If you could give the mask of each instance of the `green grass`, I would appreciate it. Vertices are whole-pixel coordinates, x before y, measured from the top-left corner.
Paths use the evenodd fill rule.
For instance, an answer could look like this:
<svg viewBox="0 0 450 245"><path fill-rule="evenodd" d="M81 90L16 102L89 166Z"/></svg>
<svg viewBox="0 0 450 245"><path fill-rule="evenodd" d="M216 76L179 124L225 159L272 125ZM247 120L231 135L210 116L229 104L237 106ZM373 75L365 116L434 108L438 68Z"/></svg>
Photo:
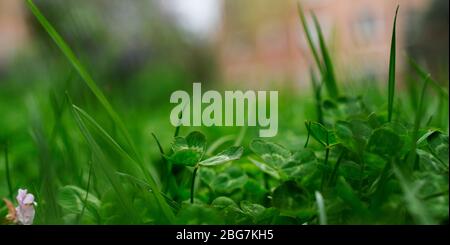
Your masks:
<svg viewBox="0 0 450 245"><path fill-rule="evenodd" d="M319 45L321 53L321 60L318 54L317 48L315 47L311 33L309 29L303 9L300 3L298 3L298 10L301 22L310 48L314 58L316 62L317 67L321 74L321 79L325 85L329 96L334 99L337 99L339 95L333 64L328 50L326 46L322 31L319 23L316 16L313 13L313 19L315 28L318 35Z"/></svg>
<svg viewBox="0 0 450 245"><path fill-rule="evenodd" d="M389 87L388 94L388 119L389 123L392 119L392 117L394 106L394 100L396 81L395 77L396 61L396 26L397 16L399 8L399 6L398 6L395 14L393 27L391 45L390 53L389 68L389 82L388 89Z"/></svg>
<svg viewBox="0 0 450 245"><path fill-rule="evenodd" d="M34 15L49 35L78 73L104 108L125 137L127 144L135 158L140 159L134 143L129 134L127 129L119 116L115 111L103 93L98 87L90 75L77 58L73 52L63 39L31 0L27 0L27 4ZM137 160L138 163L148 182L152 189L157 201L166 217L170 222L173 218L173 215L167 204L164 201L155 182L145 168L144 168L142 160ZM121 191L119 181L113 185L118 192ZM108 178L112 181L115 176L108 174ZM93 147L97 148L92 140L88 140ZM80 129L82 128L81 119L77 120L79 124ZM86 138L88 138L87 130L83 130Z"/></svg>
<svg viewBox="0 0 450 245"><path fill-rule="evenodd" d="M31 0L27 0L29 8L67 60L67 69L72 75L60 75L47 86L42 85L17 91L0 91L0 106L4 119L0 121L2 145L4 149L0 171L4 184L0 185L0 195L13 199L17 188L26 188L36 196L36 224L336 224L448 224L448 105L448 91L412 59L410 63L421 83L409 83L420 88L420 93L396 89L395 81L396 46L395 41L397 8L394 20L389 65L389 80L383 84L387 91L379 94L377 85L361 85L361 89L345 89L336 77L332 55L327 47L317 18L312 14L319 43L315 43L307 24L305 14L299 4L299 16L316 65L311 72L312 94L297 93L287 88L280 88L279 119L279 134L273 138L257 138L258 129L251 127L172 127L169 123L170 106L161 101L148 105L116 91L103 90L59 34ZM414 102L415 106L401 103L405 97ZM6 216L7 209L1 204L0 217ZM322 95L322 86L327 92L327 96ZM354 96L368 90L364 96ZM149 96L157 94L149 90ZM132 87L137 91L145 88Z"/></svg>

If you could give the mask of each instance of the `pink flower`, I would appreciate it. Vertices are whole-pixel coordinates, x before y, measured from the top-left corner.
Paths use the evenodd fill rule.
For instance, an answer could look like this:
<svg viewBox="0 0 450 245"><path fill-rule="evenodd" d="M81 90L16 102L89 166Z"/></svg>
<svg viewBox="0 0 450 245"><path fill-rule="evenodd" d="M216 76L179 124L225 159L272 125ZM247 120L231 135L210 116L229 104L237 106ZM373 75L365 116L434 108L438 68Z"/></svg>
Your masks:
<svg viewBox="0 0 450 245"><path fill-rule="evenodd" d="M16 198L18 205L16 208L16 215L17 215L16 219L17 223L25 225L31 225L33 222L35 214L35 211L34 206L38 205L37 204L34 200L34 198L33 194L29 193L28 194L26 189L19 189L18 194Z"/></svg>

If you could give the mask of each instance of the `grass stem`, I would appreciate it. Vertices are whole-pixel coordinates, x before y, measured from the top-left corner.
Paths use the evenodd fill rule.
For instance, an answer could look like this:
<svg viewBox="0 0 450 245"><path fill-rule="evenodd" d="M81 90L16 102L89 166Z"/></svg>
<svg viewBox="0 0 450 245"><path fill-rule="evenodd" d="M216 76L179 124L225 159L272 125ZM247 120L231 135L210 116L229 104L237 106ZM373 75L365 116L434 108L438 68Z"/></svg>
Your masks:
<svg viewBox="0 0 450 245"><path fill-rule="evenodd" d="M93 165L91 161L89 167L88 180L86 190L86 194L83 203L83 207L78 218L78 222L77 222L78 224L81 220L86 208L88 200L90 187L91 181L91 180Z"/></svg>
<svg viewBox="0 0 450 245"><path fill-rule="evenodd" d="M191 189L190 202L192 205L194 202L194 197L195 181L197 172L199 167L198 168L198 164L194 169L192 177Z"/></svg>

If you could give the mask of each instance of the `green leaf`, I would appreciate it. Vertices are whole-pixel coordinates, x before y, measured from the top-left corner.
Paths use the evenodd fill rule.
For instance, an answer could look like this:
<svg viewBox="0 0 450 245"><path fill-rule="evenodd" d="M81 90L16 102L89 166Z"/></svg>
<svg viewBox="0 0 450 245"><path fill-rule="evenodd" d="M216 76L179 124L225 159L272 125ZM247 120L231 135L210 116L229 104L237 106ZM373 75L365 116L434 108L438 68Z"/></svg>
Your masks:
<svg viewBox="0 0 450 245"><path fill-rule="evenodd" d="M403 192L406 205L409 211L413 216L419 224L437 224L432 218L423 202L417 197L417 192L420 188L421 184L415 185L409 182L401 171L397 166L393 166L393 171L400 184L400 186Z"/></svg>
<svg viewBox="0 0 450 245"><path fill-rule="evenodd" d="M199 163L205 152L206 148L206 139L204 135L200 132L194 131L189 134L186 138L180 137L175 137L174 141L172 145L173 154L168 157L168 160L173 164L189 166L193 166Z"/></svg>
<svg viewBox="0 0 450 245"><path fill-rule="evenodd" d="M174 142L172 144L172 150L175 152L187 149L189 149L189 145L187 143L186 139L182 137L178 136L174 138Z"/></svg>
<svg viewBox="0 0 450 245"><path fill-rule="evenodd" d="M418 146L419 146L428 139L428 137L436 132L439 132L439 130L435 129L431 129L427 131L416 141L418 142L416 142Z"/></svg>
<svg viewBox="0 0 450 245"><path fill-rule="evenodd" d="M218 154L217 155L207 159L200 162L199 165L206 166L213 166L223 164L228 162L231 161L239 159L242 156L243 152L243 147L239 147L233 146Z"/></svg>
<svg viewBox="0 0 450 245"><path fill-rule="evenodd" d="M427 141L430 150L436 158L438 158L448 169L449 157L449 139L448 135L446 135L438 131L437 131L427 137Z"/></svg>
<svg viewBox="0 0 450 245"><path fill-rule="evenodd" d="M338 178L336 189L336 194L348 205L352 208L355 214L359 216L358 218L363 219L368 216L368 209L356 194L352 187L351 187L349 183L347 183L345 179L342 176Z"/></svg>
<svg viewBox="0 0 450 245"><path fill-rule="evenodd" d="M86 195L86 191L76 186L70 185L66 185L68 186L61 187L58 192L58 204L64 209L69 212L77 213L78 215L81 211L84 205L84 199ZM89 192L87 200L87 205L95 208L96 209L100 207L100 200Z"/></svg>
<svg viewBox="0 0 450 245"><path fill-rule="evenodd" d="M282 166L281 172L284 179L294 178L299 177L303 177L312 174L317 167L317 159L313 151L309 149L303 149L294 153L291 161L286 164Z"/></svg>
<svg viewBox="0 0 450 245"><path fill-rule="evenodd" d="M171 163L178 165L190 166L194 166L199 162L203 155L203 152L189 148L185 149L174 152L168 159Z"/></svg>
<svg viewBox="0 0 450 245"><path fill-rule="evenodd" d="M231 198L224 196L220 196L218 197L212 201L211 206L220 209L225 209L223 208L233 207L238 208L238 206Z"/></svg>
<svg viewBox="0 0 450 245"><path fill-rule="evenodd" d="M191 132L186 138L187 146L188 144L189 148L194 148L199 150L200 151L204 152L206 148L206 137L201 133L197 131L193 131L195 132Z"/></svg>
<svg viewBox="0 0 450 245"><path fill-rule="evenodd" d="M291 160L292 154L289 150L280 145L260 139L254 139L250 144L250 149L259 156L267 163L273 168L277 169Z"/></svg>
<svg viewBox="0 0 450 245"><path fill-rule="evenodd" d="M338 141L348 149L360 154L362 153L366 145L372 131L372 128L365 122L361 120L353 120L349 121L340 121L336 122L335 127L335 131Z"/></svg>
<svg viewBox="0 0 450 245"><path fill-rule="evenodd" d="M300 210L308 206L309 201L304 189L300 188L294 181L288 181L284 182L273 191L272 200L272 205L280 210L287 215L296 216Z"/></svg>
<svg viewBox="0 0 450 245"><path fill-rule="evenodd" d="M223 220L218 212L218 210L216 209L205 206L203 205L195 204L193 205L189 205L180 210L177 216L177 224L188 225L199 225L218 224L222 224Z"/></svg>
<svg viewBox="0 0 450 245"><path fill-rule="evenodd" d="M324 146L329 146L333 145L337 143L335 133L332 131L327 130L322 124L315 122L310 122L312 123L307 123L306 126L309 132L314 139Z"/></svg>
<svg viewBox="0 0 450 245"><path fill-rule="evenodd" d="M58 201L58 205L62 207L64 214L64 220L68 222L76 222L77 218L81 215L83 211L83 207L86 206L84 211L83 222L91 223L93 224L98 223L99 215L97 211L100 207L101 203L99 199L90 193L87 195L87 199L85 200L86 195L86 191L76 186L71 185L67 185L59 189L57 197Z"/></svg>
<svg viewBox="0 0 450 245"><path fill-rule="evenodd" d="M404 143L402 139L399 135L388 129L383 128L375 129L370 137L367 148L368 148L368 151L378 154L382 156L388 156L390 157L395 156L400 152L402 148Z"/></svg>
<svg viewBox="0 0 450 245"><path fill-rule="evenodd" d="M238 189L242 189L248 180L248 176L244 173L242 173L238 176L233 176L229 173L227 172L223 172L218 175L213 181L212 186L214 190L215 191L219 193L230 193Z"/></svg>
<svg viewBox="0 0 450 245"><path fill-rule="evenodd" d="M249 157L249 160L255 165L262 171L267 174L268 174L276 179L280 179L280 175L277 169L274 168L270 165L264 162L261 162L255 159Z"/></svg>
<svg viewBox="0 0 450 245"><path fill-rule="evenodd" d="M242 211L247 215L253 218L256 218L263 213L266 208L263 206L259 204L249 202L244 200L240 202L240 206Z"/></svg>
<svg viewBox="0 0 450 245"><path fill-rule="evenodd" d="M395 83L396 83L395 78L396 55L396 23L398 11L399 7L397 7L394 19L392 35L390 54L389 68L388 95L388 121L390 122L392 118L393 109L394 103Z"/></svg>

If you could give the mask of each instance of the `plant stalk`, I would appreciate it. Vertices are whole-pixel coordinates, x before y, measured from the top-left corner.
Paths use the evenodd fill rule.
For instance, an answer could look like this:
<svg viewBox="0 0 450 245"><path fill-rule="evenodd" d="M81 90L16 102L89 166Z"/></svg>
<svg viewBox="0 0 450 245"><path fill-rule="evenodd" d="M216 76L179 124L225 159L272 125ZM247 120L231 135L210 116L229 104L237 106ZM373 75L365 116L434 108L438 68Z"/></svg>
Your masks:
<svg viewBox="0 0 450 245"><path fill-rule="evenodd" d="M329 155L330 149L328 145L327 144L326 148L324 164L324 169L325 167L324 172L322 178L321 189L323 192L323 188L328 176L328 168L327 170Z"/></svg>
<svg viewBox="0 0 450 245"><path fill-rule="evenodd" d="M199 166L197 165L194 169L192 179L191 188L190 203L193 204L194 202L194 196L195 182L196 176Z"/></svg>

